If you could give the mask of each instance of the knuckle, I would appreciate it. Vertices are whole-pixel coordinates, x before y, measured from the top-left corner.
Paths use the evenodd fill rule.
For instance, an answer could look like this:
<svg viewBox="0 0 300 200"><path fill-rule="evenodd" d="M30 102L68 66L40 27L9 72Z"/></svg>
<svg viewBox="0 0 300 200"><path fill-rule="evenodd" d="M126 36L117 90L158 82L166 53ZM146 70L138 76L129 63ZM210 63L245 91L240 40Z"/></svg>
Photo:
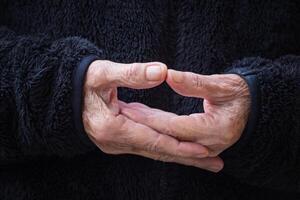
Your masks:
<svg viewBox="0 0 300 200"><path fill-rule="evenodd" d="M158 153L162 151L162 150L159 144L160 144L160 136L158 136L158 137L154 143L149 144L148 150L151 152Z"/></svg>
<svg viewBox="0 0 300 200"><path fill-rule="evenodd" d="M217 84L218 90L218 91L229 92L231 92L232 88L232 86L226 82L219 82L218 86Z"/></svg>
<svg viewBox="0 0 300 200"><path fill-rule="evenodd" d="M150 144L148 147L148 151L155 153L159 153L160 151L159 147L158 147L157 143L153 143L155 144Z"/></svg>
<svg viewBox="0 0 300 200"><path fill-rule="evenodd" d="M129 64L128 68L125 72L124 75L124 79L127 80L132 81L136 81L136 80L138 76L138 63L131 63L133 64Z"/></svg>
<svg viewBox="0 0 300 200"><path fill-rule="evenodd" d="M196 74L193 74L191 78L192 79L192 83L193 87L197 88L201 88L200 89L205 87L205 83L201 77Z"/></svg>
<svg viewBox="0 0 300 200"><path fill-rule="evenodd" d="M174 134L176 130L176 129L171 126L168 124L166 125L168 126L162 127L162 128L161 132L167 135L173 136L171 135ZM150 118L149 121L151 120Z"/></svg>

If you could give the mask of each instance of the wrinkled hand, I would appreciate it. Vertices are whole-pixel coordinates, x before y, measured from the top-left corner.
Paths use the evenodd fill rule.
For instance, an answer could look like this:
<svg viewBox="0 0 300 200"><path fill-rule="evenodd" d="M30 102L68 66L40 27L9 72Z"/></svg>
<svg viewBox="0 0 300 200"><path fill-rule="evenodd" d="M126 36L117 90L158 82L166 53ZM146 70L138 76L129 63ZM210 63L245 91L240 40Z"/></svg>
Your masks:
<svg viewBox="0 0 300 200"><path fill-rule="evenodd" d="M154 87L160 84L166 79L167 69L165 65L161 63L145 63L123 64L99 60L94 62L89 66L84 87L84 92L83 121L85 130L92 141L104 152L110 154L133 154L167 162L174 162L197 167L213 171L219 171L222 167L222 160L218 158L202 158L207 156L209 150L201 145L192 142L180 141L171 136L161 133L141 123L135 122L120 112L122 106L128 105L119 101L117 97L117 87L127 87L137 89L141 89Z"/></svg>
<svg viewBox="0 0 300 200"><path fill-rule="evenodd" d="M144 124L162 133L175 137L180 140L194 142L206 146L209 150L209 157L214 157L218 155L223 151L237 142L241 135L247 121L250 104L250 96L247 84L240 76L234 74L218 75L201 75L189 72L182 72L168 69L167 82L173 90L182 95L190 97L203 98L204 113L198 113L180 116L172 113L162 111L157 109L153 109L138 103L132 103L123 106L122 113L131 119L138 123Z"/></svg>

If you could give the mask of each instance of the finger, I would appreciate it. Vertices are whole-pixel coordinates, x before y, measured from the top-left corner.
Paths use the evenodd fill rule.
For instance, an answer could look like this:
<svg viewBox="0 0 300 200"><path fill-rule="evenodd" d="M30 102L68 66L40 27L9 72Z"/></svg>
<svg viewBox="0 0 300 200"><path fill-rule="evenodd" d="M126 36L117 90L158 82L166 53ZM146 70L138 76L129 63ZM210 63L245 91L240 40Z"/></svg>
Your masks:
<svg viewBox="0 0 300 200"><path fill-rule="evenodd" d="M170 119L179 115L170 112L162 111L162 110L149 107L144 104L139 103L135 102L131 103L126 103L119 100L118 103L119 101L120 112L126 115L130 116L131 119L134 119L134 121L145 122L149 120L150 121L156 120L155 121L155 122L159 122L163 119L163 123L160 123L165 125L169 124L164 122L166 122Z"/></svg>
<svg viewBox="0 0 300 200"><path fill-rule="evenodd" d="M206 99L210 101L214 101L214 97L218 97L219 95L224 93L224 88L222 84L222 82L220 78L217 77L221 75L202 75L190 72L184 72L172 70L168 70L167 80L166 80L170 87L179 94L183 95L184 96L201 98Z"/></svg>
<svg viewBox="0 0 300 200"><path fill-rule="evenodd" d="M188 115L190 116L179 116L173 113L162 111L157 109L153 109L138 103L131 103L129 104L122 104L120 107L120 112L125 115L129 118L138 123L143 124L161 133L169 135L179 139L188 141L201 142L201 145L208 141L214 139L212 135L208 135L207 133L211 132L211 128L210 124L212 123L208 114L203 113Z"/></svg>
<svg viewBox="0 0 300 200"><path fill-rule="evenodd" d="M168 155L158 154L160 153L154 153L146 151L141 151L143 152L132 152L132 154L138 155L152 159L161 161L165 162L169 162L176 163L188 166L192 166L206 170L213 172L219 172L224 167L224 163L222 159L220 157L200 158L201 159L195 158L173 157Z"/></svg>
<svg viewBox="0 0 300 200"><path fill-rule="evenodd" d="M134 106L138 107L143 108L148 108L149 110L150 107L144 104L136 102L128 103L125 102L121 100L118 100L119 106L122 107L129 107L127 106L134 107L132 106L136 107Z"/></svg>
<svg viewBox="0 0 300 200"><path fill-rule="evenodd" d="M97 72L99 75L99 82L104 82L107 84L113 85L117 87L126 87L136 89L140 89L151 88L156 86L162 83L166 78L167 72L167 68L165 64L159 62L141 63L131 63L129 64L117 63L109 61L101 61L99 60L97 65L99 68Z"/></svg>
<svg viewBox="0 0 300 200"><path fill-rule="evenodd" d="M161 134L154 130L142 124L140 124L128 119L123 125L119 131L118 135L119 134L123 135L126 141L133 150L134 151L148 151L154 153L158 153L173 156L201 158L208 156L208 149L202 145L190 142L182 142L168 135Z"/></svg>

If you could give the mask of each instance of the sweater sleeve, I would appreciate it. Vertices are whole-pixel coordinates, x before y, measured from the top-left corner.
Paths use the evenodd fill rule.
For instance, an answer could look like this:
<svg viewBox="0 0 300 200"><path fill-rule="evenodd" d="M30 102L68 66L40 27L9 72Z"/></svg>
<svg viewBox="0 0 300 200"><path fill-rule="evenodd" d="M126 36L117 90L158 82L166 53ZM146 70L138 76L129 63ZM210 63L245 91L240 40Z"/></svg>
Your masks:
<svg viewBox="0 0 300 200"><path fill-rule="evenodd" d="M81 93L85 72L89 64L98 57L102 55L102 51L88 41L79 37L67 37L53 41L44 35L35 36L29 35L18 35L14 32L4 27L0 27L0 142L0 165L21 160L32 157L50 155L65 156L71 156L84 153L94 148L94 146L82 129L81 114Z"/></svg>
<svg viewBox="0 0 300 200"><path fill-rule="evenodd" d="M251 97L251 108L248 122L240 140L234 145L220 155L225 161L224 173L234 176L244 182L254 185L279 189L296 191L300 191L300 130L300 56L285 56L275 60L271 60L259 58L246 58L235 63L228 73L234 73L239 75L245 79L250 89Z"/></svg>

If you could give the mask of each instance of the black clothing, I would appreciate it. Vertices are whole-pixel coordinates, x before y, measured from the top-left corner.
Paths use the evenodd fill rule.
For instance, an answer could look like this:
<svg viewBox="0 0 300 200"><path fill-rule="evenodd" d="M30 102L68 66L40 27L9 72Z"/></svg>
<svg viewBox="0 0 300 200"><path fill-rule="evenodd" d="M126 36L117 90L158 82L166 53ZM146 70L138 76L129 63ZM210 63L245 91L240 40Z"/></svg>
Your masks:
<svg viewBox="0 0 300 200"><path fill-rule="evenodd" d="M291 0L253 1L243 0L239 1L183 0L179 1L105 0L80 0L76 1L62 0L45 1L41 0L0 0L0 199L173 199L300 199L296 196L300 189L300 30L300 5ZM127 63L136 62L162 61L170 68L204 74L227 73L237 73L246 79L251 87L252 104L250 118L242 138L232 147L221 154L225 162L225 168L219 174L215 174L196 168L161 162L130 155L111 156L103 153L90 142L83 131L80 119L81 111L81 87L85 71L92 60L97 58ZM130 102L136 101L161 109L181 114L186 114L203 111L201 100L177 95L165 84L153 89L145 90L119 89L119 99Z"/></svg>

